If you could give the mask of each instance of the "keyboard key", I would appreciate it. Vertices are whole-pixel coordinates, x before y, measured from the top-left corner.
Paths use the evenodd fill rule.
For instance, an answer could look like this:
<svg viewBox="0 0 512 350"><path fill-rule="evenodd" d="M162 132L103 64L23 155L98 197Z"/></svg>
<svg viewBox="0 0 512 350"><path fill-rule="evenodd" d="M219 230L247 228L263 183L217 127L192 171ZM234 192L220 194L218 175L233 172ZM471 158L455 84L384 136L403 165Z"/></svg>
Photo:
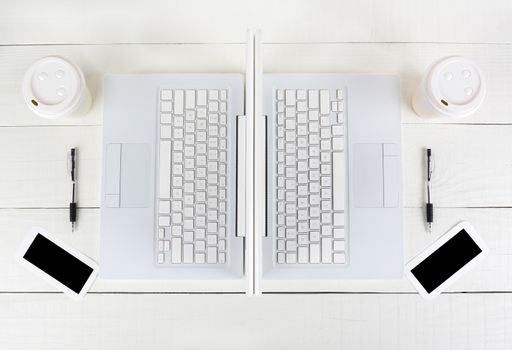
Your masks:
<svg viewBox="0 0 512 350"><path fill-rule="evenodd" d="M345 249L345 241L334 241L334 250L337 251L344 251Z"/></svg>
<svg viewBox="0 0 512 350"><path fill-rule="evenodd" d="M302 246L304 247L299 247L297 251L298 263L308 263L309 259L309 250L307 246Z"/></svg>
<svg viewBox="0 0 512 350"><path fill-rule="evenodd" d="M208 224L208 232L212 233L216 233L217 231L217 223L211 222L209 223Z"/></svg>
<svg viewBox="0 0 512 350"><path fill-rule="evenodd" d="M285 103L287 106L291 106L295 105L296 100L295 97L295 90L285 90Z"/></svg>
<svg viewBox="0 0 512 350"><path fill-rule="evenodd" d="M172 216L172 220L173 224L181 224L182 220L182 214L180 213L173 213Z"/></svg>
<svg viewBox="0 0 512 350"><path fill-rule="evenodd" d="M218 90L209 90L209 99L212 100L218 100L219 98L219 94Z"/></svg>
<svg viewBox="0 0 512 350"><path fill-rule="evenodd" d="M208 247L207 250L207 263L212 264L217 263L217 247Z"/></svg>
<svg viewBox="0 0 512 350"><path fill-rule="evenodd" d="M311 218L316 218L320 217L320 208L318 207L310 207L309 209L309 213Z"/></svg>
<svg viewBox="0 0 512 350"><path fill-rule="evenodd" d="M344 147L344 142L343 138L339 137L334 137L332 140L332 145L333 151L342 151Z"/></svg>
<svg viewBox="0 0 512 350"><path fill-rule="evenodd" d="M217 236L212 234L208 234L210 235L207 235L207 244L210 245L217 245Z"/></svg>
<svg viewBox="0 0 512 350"><path fill-rule="evenodd" d="M339 228L335 228L333 231L333 237L336 239L343 239L344 237L344 229Z"/></svg>
<svg viewBox="0 0 512 350"><path fill-rule="evenodd" d="M186 110L185 113L185 119L188 121L194 121L195 119L195 111L193 110Z"/></svg>
<svg viewBox="0 0 512 350"><path fill-rule="evenodd" d="M319 107L318 92L317 90L309 90L308 93L308 104L309 108L313 109L317 109Z"/></svg>
<svg viewBox="0 0 512 350"><path fill-rule="evenodd" d="M194 235L193 231L186 231L185 233L184 231L183 238L184 242L193 242L194 240Z"/></svg>
<svg viewBox="0 0 512 350"><path fill-rule="evenodd" d="M186 263L193 263L193 256L194 258L193 251L193 244L184 244L183 247L183 262Z"/></svg>
<svg viewBox="0 0 512 350"><path fill-rule="evenodd" d="M332 132L333 136L343 136L343 126L341 125L333 125L332 128Z"/></svg>
<svg viewBox="0 0 512 350"><path fill-rule="evenodd" d="M170 193L171 163L171 141L160 141L160 149L159 160L160 164L159 171L159 198L170 198Z"/></svg>
<svg viewBox="0 0 512 350"><path fill-rule="evenodd" d="M319 119L319 112L315 110L310 110L308 113L308 117L310 121L318 121Z"/></svg>
<svg viewBox="0 0 512 350"><path fill-rule="evenodd" d="M320 90L320 114L325 115L326 115L330 113L329 108L329 91L327 90Z"/></svg>
<svg viewBox="0 0 512 350"><path fill-rule="evenodd" d="M205 254L203 253L196 253L195 256L195 262L199 264L201 264L205 263Z"/></svg>
<svg viewBox="0 0 512 350"><path fill-rule="evenodd" d="M179 115L183 114L184 110L184 91L182 90L177 90L175 91L174 110L174 114Z"/></svg>
<svg viewBox="0 0 512 350"><path fill-rule="evenodd" d="M334 216L333 222L335 226L343 226L345 223L345 218L344 213L334 213L333 218Z"/></svg>
<svg viewBox="0 0 512 350"><path fill-rule="evenodd" d="M205 123L204 117L205 119L207 115L207 111L206 108L197 108L197 114L198 124L198 128L200 128L199 126L200 124L199 123L201 120L201 123ZM206 124L202 124L200 125L205 125Z"/></svg>
<svg viewBox="0 0 512 350"><path fill-rule="evenodd" d="M332 239L330 238L322 238L321 241L322 249L321 247L322 253L322 263L331 263L332 261Z"/></svg>
<svg viewBox="0 0 512 350"><path fill-rule="evenodd" d="M172 90L161 90L161 94L160 99L163 100L171 100L172 98Z"/></svg>
<svg viewBox="0 0 512 350"><path fill-rule="evenodd" d="M320 263L320 244L311 244L310 247L310 259L310 263Z"/></svg>
<svg viewBox="0 0 512 350"><path fill-rule="evenodd" d="M287 240L286 243L286 250L289 251L295 251L297 248L297 242L291 240Z"/></svg>
<svg viewBox="0 0 512 350"><path fill-rule="evenodd" d="M308 236L307 234L302 234L297 236L299 246L300 245L304 245L309 243Z"/></svg>
<svg viewBox="0 0 512 350"><path fill-rule="evenodd" d="M161 114L161 117L160 122L163 124L171 124L172 122L172 115L170 114Z"/></svg>
<svg viewBox="0 0 512 350"><path fill-rule="evenodd" d="M322 227L321 232L322 236L332 236L332 227L324 224ZM329 213L324 213L321 215L332 215ZM330 220L329 221L330 223Z"/></svg>
<svg viewBox="0 0 512 350"><path fill-rule="evenodd" d="M337 180L332 182L333 188L332 186L333 210L344 210L345 190L345 162L344 153L338 152L332 152L332 178Z"/></svg>
<svg viewBox="0 0 512 350"><path fill-rule="evenodd" d="M185 97L185 103L186 109L194 109L196 104L195 97L195 91L193 90L186 90Z"/></svg>
<svg viewBox="0 0 512 350"><path fill-rule="evenodd" d="M197 105L200 106L205 106L206 104L207 98L206 94L206 90L199 90L197 93Z"/></svg>
<svg viewBox="0 0 512 350"><path fill-rule="evenodd" d="M286 253L286 263L292 264L296 263L297 259L296 254L294 253Z"/></svg>
<svg viewBox="0 0 512 350"><path fill-rule="evenodd" d="M206 242L202 240L197 240L195 244L195 246L196 250L200 251L204 251L206 248ZM197 239L204 238L204 237L200 235L196 235L197 237Z"/></svg>
<svg viewBox="0 0 512 350"><path fill-rule="evenodd" d="M346 257L344 253L334 253L333 256L333 262L336 264L344 264L346 261Z"/></svg>
<svg viewBox="0 0 512 350"><path fill-rule="evenodd" d="M331 201L329 201L325 200L327 201L322 201L321 204L321 209L325 211L330 211L331 209Z"/></svg>
<svg viewBox="0 0 512 350"><path fill-rule="evenodd" d="M317 231L311 231L309 234L309 240L312 242L319 242L320 240L320 233Z"/></svg>
<svg viewBox="0 0 512 350"><path fill-rule="evenodd" d="M160 107L161 112L171 112L172 110L172 102L161 102Z"/></svg>
<svg viewBox="0 0 512 350"><path fill-rule="evenodd" d="M181 263L182 256L181 253L181 246L182 242L181 238L172 238L171 241L171 262L174 263Z"/></svg>
<svg viewBox="0 0 512 350"><path fill-rule="evenodd" d="M219 110L219 106L218 102L214 101L210 101L208 104L208 110L211 112L215 112Z"/></svg>
<svg viewBox="0 0 512 350"><path fill-rule="evenodd" d="M323 127L329 127L331 124L330 117L328 116L324 116L320 118L320 125Z"/></svg>

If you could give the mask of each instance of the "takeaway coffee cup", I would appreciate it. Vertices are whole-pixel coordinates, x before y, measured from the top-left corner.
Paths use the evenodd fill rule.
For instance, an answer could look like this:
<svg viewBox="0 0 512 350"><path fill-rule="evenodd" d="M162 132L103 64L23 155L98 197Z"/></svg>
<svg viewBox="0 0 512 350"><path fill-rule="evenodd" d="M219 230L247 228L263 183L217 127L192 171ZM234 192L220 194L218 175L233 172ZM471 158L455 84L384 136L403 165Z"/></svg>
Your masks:
<svg viewBox="0 0 512 350"><path fill-rule="evenodd" d="M39 116L50 119L83 115L89 110L92 102L90 93L86 85L85 79L83 74L79 67L67 60L57 56L47 56L33 63L29 68L25 74L22 87L23 97L29 109Z"/></svg>
<svg viewBox="0 0 512 350"><path fill-rule="evenodd" d="M431 65L413 95L412 102L413 108L418 115L422 117L462 118L470 115L476 111L481 105L485 97L486 91L485 81L481 71L475 63L466 58L457 56L443 58Z"/></svg>

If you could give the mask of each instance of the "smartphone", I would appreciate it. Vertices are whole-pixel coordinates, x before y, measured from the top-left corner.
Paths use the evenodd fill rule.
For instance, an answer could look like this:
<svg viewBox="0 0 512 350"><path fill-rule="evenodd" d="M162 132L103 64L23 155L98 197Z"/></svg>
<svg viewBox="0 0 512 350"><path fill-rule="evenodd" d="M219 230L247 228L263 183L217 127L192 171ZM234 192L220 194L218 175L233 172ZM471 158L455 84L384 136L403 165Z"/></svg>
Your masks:
<svg viewBox="0 0 512 350"><path fill-rule="evenodd" d="M96 278L98 269L98 265L91 259L74 249L61 242L44 229L37 227L30 229L25 240L24 240L17 253L16 258L22 265L37 275L62 291L75 300L83 298Z"/></svg>
<svg viewBox="0 0 512 350"><path fill-rule="evenodd" d="M417 256L406 265L405 274L418 291L420 295L427 299L431 299L438 295L464 274L471 269L483 259L488 253L488 247L470 223L466 222L461 222L455 226L448 232Z"/></svg>

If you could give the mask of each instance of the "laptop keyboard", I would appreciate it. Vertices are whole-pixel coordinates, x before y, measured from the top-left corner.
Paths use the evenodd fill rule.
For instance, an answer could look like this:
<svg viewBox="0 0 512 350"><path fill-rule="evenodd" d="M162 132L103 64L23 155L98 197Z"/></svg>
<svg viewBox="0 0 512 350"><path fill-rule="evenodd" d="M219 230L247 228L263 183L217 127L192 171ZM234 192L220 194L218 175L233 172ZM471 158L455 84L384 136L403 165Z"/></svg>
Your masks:
<svg viewBox="0 0 512 350"><path fill-rule="evenodd" d="M194 264L226 264L228 250L226 237L227 223L227 207L228 159L227 155L228 139L227 124L228 90L170 90L162 89L160 94L159 161L158 204L155 246L155 257L157 265Z"/></svg>
<svg viewBox="0 0 512 350"><path fill-rule="evenodd" d="M347 260L347 241L346 237L344 204L345 198L345 149L344 90L299 90L287 89L275 91L275 126L276 130L275 165L275 193L277 211L274 224L275 250L275 259L278 264L345 264Z"/></svg>

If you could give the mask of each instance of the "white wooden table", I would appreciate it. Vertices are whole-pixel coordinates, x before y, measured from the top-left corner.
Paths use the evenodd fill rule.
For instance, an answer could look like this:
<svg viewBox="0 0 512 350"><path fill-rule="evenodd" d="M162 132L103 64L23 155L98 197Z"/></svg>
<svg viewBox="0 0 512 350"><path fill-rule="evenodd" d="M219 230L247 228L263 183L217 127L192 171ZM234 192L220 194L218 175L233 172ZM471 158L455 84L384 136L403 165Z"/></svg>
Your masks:
<svg viewBox="0 0 512 350"><path fill-rule="evenodd" d="M472 1L370 0L261 1L203 0L175 1L52 1L21 0L0 2L0 349L156 349L161 348L218 349L512 349L512 3L505 0ZM99 187L101 179L102 78L105 73L192 72L244 72L244 40L246 27L262 28L264 72L349 72L398 74L401 78L403 99L402 112L406 260L412 257L461 219L472 221L492 250L483 264L454 284L450 291L431 302L424 302L406 281L325 281L313 287L305 283L265 284L266 296L250 298L240 294L243 287L240 283L130 282L98 281L83 302L72 302L17 265L12 256L29 226L40 225L97 260L99 248ZM409 105L412 91L429 63L446 55L466 55L480 64L488 82L488 95L482 108L473 116L463 120L446 122L419 119ZM86 118L51 121L38 118L26 109L20 93L23 73L32 61L49 54L63 55L81 65L94 96L94 106ZM426 235L423 222L424 174L422 148L432 146L436 155L435 192L436 218L434 235ZM80 148L79 222L77 232L71 235L67 215L70 188L66 172L66 151L74 145ZM214 295L200 292L209 289L219 291Z"/></svg>

